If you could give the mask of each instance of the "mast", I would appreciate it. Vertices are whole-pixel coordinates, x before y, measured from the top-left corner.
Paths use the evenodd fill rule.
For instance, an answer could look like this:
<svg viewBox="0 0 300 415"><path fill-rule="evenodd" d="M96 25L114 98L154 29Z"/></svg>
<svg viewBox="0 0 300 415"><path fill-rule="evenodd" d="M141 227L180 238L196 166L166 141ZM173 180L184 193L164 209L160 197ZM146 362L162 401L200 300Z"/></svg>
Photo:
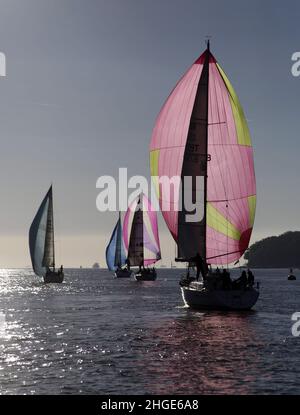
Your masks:
<svg viewBox="0 0 300 415"><path fill-rule="evenodd" d="M48 193L48 205L46 225L45 240L44 249L43 266L51 268L52 266L55 271L55 259L54 236L54 224L53 205L53 201L52 184Z"/></svg>
<svg viewBox="0 0 300 415"><path fill-rule="evenodd" d="M143 222L143 210L141 204L141 195L140 195L137 202L136 209L133 219L131 231L129 240L128 257L131 265L136 266L144 266L144 245Z"/></svg>
<svg viewBox="0 0 300 415"><path fill-rule="evenodd" d="M145 265L145 260L144 243L144 209L143 198L142 200L140 196L138 204L139 208L140 206L141 217L142 227L141 225L142 231L142 260L143 268Z"/></svg>
<svg viewBox="0 0 300 415"><path fill-rule="evenodd" d="M178 236L177 240L178 252L178 256L177 261L188 262L198 254L206 261L206 230L207 214L206 210L207 202L207 178L208 146L208 92L209 70L209 61L210 55L208 42L208 47L202 63L203 67L198 84L188 130L181 173L182 188L182 200L185 201L185 193L190 190L193 202L199 200L203 209L200 213L202 215L194 221L188 221L187 216L191 215L191 212L187 211L184 202L182 210L178 214ZM186 184L187 176L192 179L191 184ZM198 213L195 209L193 216Z"/></svg>
<svg viewBox="0 0 300 415"><path fill-rule="evenodd" d="M53 261L53 268L55 271L55 251L54 234L54 216L53 201L53 197L52 184L51 186L51 193L50 200L51 210L51 214L52 230L51 228L52 236L52 243Z"/></svg>
<svg viewBox="0 0 300 415"><path fill-rule="evenodd" d="M148 266L155 263L161 259L160 245L156 211L154 211L148 198L142 193L130 204L124 217L123 228L124 243L128 253L127 257L131 266Z"/></svg>
<svg viewBox="0 0 300 415"><path fill-rule="evenodd" d="M121 267L122 264L120 263L122 262L121 257L121 253L122 235L121 218L121 214L119 210L119 218L117 226L117 236L115 254L114 265L118 267Z"/></svg>
<svg viewBox="0 0 300 415"><path fill-rule="evenodd" d="M209 95L209 70L210 48L210 41L208 38L207 42L206 63L208 65L207 78L207 82L206 89L207 87L206 95L207 93L206 114L206 119L207 123L206 130L206 152L205 150L206 158L205 166L204 187L204 258L205 264L207 261L207 196L208 166L208 157L209 159L208 150L208 117Z"/></svg>

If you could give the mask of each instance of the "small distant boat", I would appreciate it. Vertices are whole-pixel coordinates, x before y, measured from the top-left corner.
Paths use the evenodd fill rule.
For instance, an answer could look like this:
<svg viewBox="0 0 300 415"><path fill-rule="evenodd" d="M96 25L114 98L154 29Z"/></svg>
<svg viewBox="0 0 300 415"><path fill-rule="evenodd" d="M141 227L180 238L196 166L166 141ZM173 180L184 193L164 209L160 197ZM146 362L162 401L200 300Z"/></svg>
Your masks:
<svg viewBox="0 0 300 415"><path fill-rule="evenodd" d="M157 273L154 267L149 268L149 266L161 259L160 245L158 232L157 217L156 213L152 208L150 202L142 192L132 203L125 214L123 231L125 246L128 251L127 261L130 266L138 266L139 270L135 274L135 279L138 281L154 281L157 277Z"/></svg>
<svg viewBox="0 0 300 415"><path fill-rule="evenodd" d="M214 282L217 273L212 270L208 271L208 264L218 266L232 264L240 258L248 247L254 221L256 202L256 189L253 156L250 134L241 104L229 80L211 52L208 41L206 50L193 64L177 84L164 104L158 116L153 132L150 147L150 161L151 171L164 219L177 245L178 252L176 261L193 264L193 258L201 258L203 281L192 281L188 270L181 288L184 303L191 308L238 310L246 310L253 307L260 294L250 283L241 290L225 289ZM183 179L167 191L160 186L158 179L177 177ZM180 200L185 201L187 196L189 203L197 201L197 209L191 210L180 204ZM163 209L164 205L170 205L171 209ZM189 182L185 178L192 178Z"/></svg>
<svg viewBox="0 0 300 415"><path fill-rule="evenodd" d="M109 270L112 271L117 278L130 278L133 272L129 269L124 267L126 263L126 256L124 248L122 230L121 215L119 212L119 218L117 223L114 229L109 243L106 250L106 259L107 265Z"/></svg>
<svg viewBox="0 0 300 415"><path fill-rule="evenodd" d="M139 272L135 273L135 279L138 281L155 281L157 278L157 273L155 268L142 268Z"/></svg>
<svg viewBox="0 0 300 415"><path fill-rule="evenodd" d="M115 276L118 278L130 278L133 274L133 272L129 269L124 268L120 268L115 271Z"/></svg>
<svg viewBox="0 0 300 415"><path fill-rule="evenodd" d="M293 270L291 267L290 272L290 274L289 274L287 279L290 280L296 280L296 276L293 274Z"/></svg>
<svg viewBox="0 0 300 415"><path fill-rule="evenodd" d="M32 223L29 232L29 245L32 264L33 269L36 275L43 277L45 283L62 283L64 278L63 266L57 271L55 269L55 258L54 235L53 199L52 185L42 202Z"/></svg>

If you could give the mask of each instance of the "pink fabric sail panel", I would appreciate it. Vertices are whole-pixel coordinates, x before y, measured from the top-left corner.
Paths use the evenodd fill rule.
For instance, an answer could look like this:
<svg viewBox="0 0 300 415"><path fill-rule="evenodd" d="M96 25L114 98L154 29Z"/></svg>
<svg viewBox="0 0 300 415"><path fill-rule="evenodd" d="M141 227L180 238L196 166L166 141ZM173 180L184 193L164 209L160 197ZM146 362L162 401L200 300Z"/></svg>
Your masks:
<svg viewBox="0 0 300 415"><path fill-rule="evenodd" d="M226 264L234 262L241 257L248 246L251 235L254 220L256 197L256 189L252 145L246 120L238 99L229 81L211 53L207 49L191 67L179 82L170 95L159 113L153 132L150 147L151 176L166 176L170 178L174 176L181 176L184 154L190 123L191 116L204 63L207 52L209 56L208 113L208 152L209 158L207 172L207 224L206 239L207 261L213 264ZM168 227L176 242L178 233L178 201L174 200L172 191L170 197L171 210L162 212ZM159 192L160 207L166 196L160 187Z"/></svg>
<svg viewBox="0 0 300 415"><path fill-rule="evenodd" d="M137 206L139 198L141 198L142 207L143 213L143 239L144 261L144 265L149 265L154 263L161 259L160 244L158 231L157 216L156 211L154 211L148 199L143 193L135 199L128 208L124 218L123 229L123 237L126 250L128 251L130 238L130 234L133 220L134 216Z"/></svg>
<svg viewBox="0 0 300 415"><path fill-rule="evenodd" d="M152 176L168 176L166 177L180 176L181 172L185 147L190 120L199 81L203 67L204 55L190 68L171 93L160 112L157 119L152 136L150 148L150 152L159 150L159 158L156 165L154 167L150 155L151 172ZM177 236L178 200L174 199L172 191L169 198L170 211L162 211L163 216L171 233L176 241ZM165 196L160 191L159 198L160 206L162 206L162 201Z"/></svg>

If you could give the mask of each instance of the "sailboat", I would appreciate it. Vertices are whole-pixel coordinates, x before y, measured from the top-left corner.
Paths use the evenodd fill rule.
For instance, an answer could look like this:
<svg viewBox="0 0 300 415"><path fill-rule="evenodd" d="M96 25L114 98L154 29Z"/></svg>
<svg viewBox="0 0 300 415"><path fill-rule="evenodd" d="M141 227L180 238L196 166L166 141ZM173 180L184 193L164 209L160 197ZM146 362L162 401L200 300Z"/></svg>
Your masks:
<svg viewBox="0 0 300 415"><path fill-rule="evenodd" d="M114 229L109 243L106 250L106 259L107 265L109 270L113 272L117 278L128 278L132 275L132 271L128 268L124 268L126 261L126 256L124 248L121 219L121 215L119 212L119 218L116 225Z"/></svg>
<svg viewBox="0 0 300 415"><path fill-rule="evenodd" d="M253 286L247 285L234 290L220 284L218 268L214 271L212 266L227 266L239 259L248 247L254 222L256 202L256 189L253 156L250 134L241 104L228 78L210 51L210 45L208 40L207 48L180 80L173 90L160 111L153 132L150 147L150 158L151 172L161 208L164 203L169 202L170 209L161 209L165 221L177 245L177 261L186 262L191 266L202 261L202 281L191 278L191 267L189 267L181 287L184 303L191 308L218 309L249 309L254 306L260 294ZM166 192L157 180L162 177L180 177L179 184L175 184L174 192ZM193 203L198 200L198 209L185 208L185 202L180 210L180 203L190 194Z"/></svg>
<svg viewBox="0 0 300 415"><path fill-rule="evenodd" d="M57 271L55 269L55 258L54 235L53 199L52 184L50 188L42 202L30 227L29 234L29 245L32 264L33 269L36 275L43 277L45 283L62 283L64 278L63 266Z"/></svg>
<svg viewBox="0 0 300 415"><path fill-rule="evenodd" d="M293 270L294 269L290 268L290 274L289 274L287 279L290 280L296 280L296 276L294 275Z"/></svg>
<svg viewBox="0 0 300 415"><path fill-rule="evenodd" d="M157 277L157 273L154 267L150 268L149 266L161 259L160 244L158 232L157 216L145 194L141 193L130 205L124 217L124 222L123 231L125 246L128 252L127 259L127 263L131 266L138 266L139 270L135 274L135 279L138 281L154 281Z"/></svg>

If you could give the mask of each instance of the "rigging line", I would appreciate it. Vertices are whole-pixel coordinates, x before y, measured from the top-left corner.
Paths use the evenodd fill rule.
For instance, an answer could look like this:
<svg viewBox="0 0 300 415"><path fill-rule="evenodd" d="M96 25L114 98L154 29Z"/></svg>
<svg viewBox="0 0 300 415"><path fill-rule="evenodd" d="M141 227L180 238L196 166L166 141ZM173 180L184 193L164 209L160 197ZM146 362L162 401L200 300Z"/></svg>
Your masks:
<svg viewBox="0 0 300 415"><path fill-rule="evenodd" d="M236 198L237 197L231 198L227 198L228 202L240 200L247 199L248 197L255 196L255 194L251 195L243 196ZM220 202L224 202L227 200L223 199L219 199L221 200L209 200L208 202L212 203L216 202L214 203Z"/></svg>
<svg viewBox="0 0 300 415"><path fill-rule="evenodd" d="M247 148L251 147L249 145L245 145L234 143L211 143L210 146L213 147L220 147L218 146L225 147L239 147L240 149L245 147ZM168 146L162 146L158 148L153 148L152 147L151 152L155 151L172 149L185 147L184 146L184 145L172 145ZM215 123L213 124L208 124L211 125L217 125L220 123Z"/></svg>
<svg viewBox="0 0 300 415"><path fill-rule="evenodd" d="M212 259L221 257L231 255L236 253L240 253L243 251L239 250L237 251L235 251L231 252L218 255L207 258L208 259Z"/></svg>
<svg viewBox="0 0 300 415"><path fill-rule="evenodd" d="M235 143L216 143L218 142L210 144L213 146L219 146L232 147L247 148L251 148L251 146L243 144ZM227 123L226 123L227 125L229 124Z"/></svg>

